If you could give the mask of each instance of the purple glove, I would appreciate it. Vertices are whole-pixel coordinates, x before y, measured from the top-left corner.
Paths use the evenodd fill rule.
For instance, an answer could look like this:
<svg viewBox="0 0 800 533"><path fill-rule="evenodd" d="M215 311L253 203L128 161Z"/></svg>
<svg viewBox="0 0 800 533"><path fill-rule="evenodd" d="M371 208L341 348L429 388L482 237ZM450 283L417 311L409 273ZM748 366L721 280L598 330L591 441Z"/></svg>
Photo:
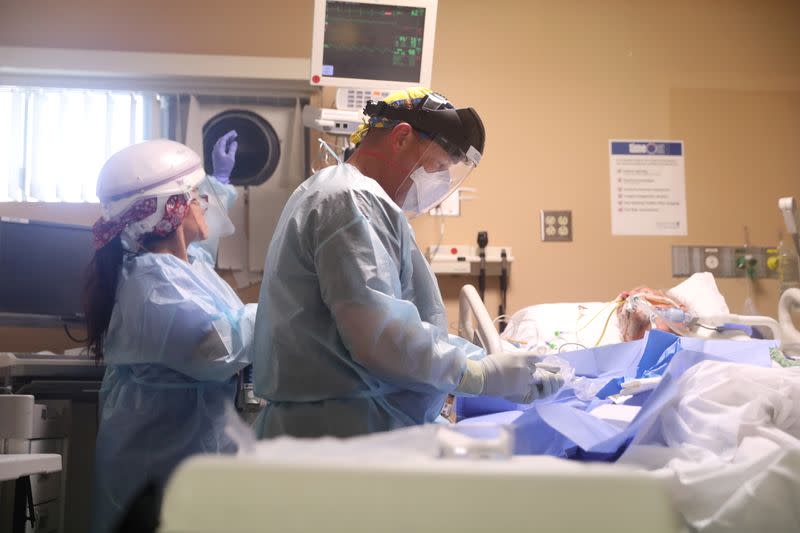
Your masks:
<svg viewBox="0 0 800 533"><path fill-rule="evenodd" d="M230 182L230 178L235 162L235 157L238 146L236 139L238 135L235 130L231 130L217 140L212 151L212 161L213 175L220 183L227 184Z"/></svg>

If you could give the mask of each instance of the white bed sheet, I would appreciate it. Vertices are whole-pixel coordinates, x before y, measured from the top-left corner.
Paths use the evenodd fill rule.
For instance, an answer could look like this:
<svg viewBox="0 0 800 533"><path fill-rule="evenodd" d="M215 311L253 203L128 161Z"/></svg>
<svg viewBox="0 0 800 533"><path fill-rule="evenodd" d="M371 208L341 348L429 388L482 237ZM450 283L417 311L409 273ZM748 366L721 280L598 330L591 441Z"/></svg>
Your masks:
<svg viewBox="0 0 800 533"><path fill-rule="evenodd" d="M664 482L676 507L694 529L705 532L742 531L800 531L800 375L800 368L765 368L710 361L705 361L688 370L678 382L678 394L661 411L651 426L642 428L618 463L648 468Z"/></svg>

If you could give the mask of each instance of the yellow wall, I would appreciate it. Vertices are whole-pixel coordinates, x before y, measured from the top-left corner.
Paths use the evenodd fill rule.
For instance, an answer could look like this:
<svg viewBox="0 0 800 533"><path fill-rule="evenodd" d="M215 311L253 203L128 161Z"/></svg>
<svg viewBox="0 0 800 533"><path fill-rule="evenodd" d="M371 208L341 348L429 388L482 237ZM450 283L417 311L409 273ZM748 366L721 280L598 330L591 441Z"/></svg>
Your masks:
<svg viewBox="0 0 800 533"><path fill-rule="evenodd" d="M752 245L774 245L783 223L776 207L778 195L800 195L800 3L792 0L677 0L668 4L648 4L636 0L588 1L440 0L432 86L458 104L478 108L487 128L487 155L465 185L477 187L479 200L462 204L462 217L447 219L445 242L474 242L478 230L488 230L491 244L511 245L515 257L509 299L510 310L538 302L611 299L621 290L640 284L666 288L679 282L671 277L670 248L672 244L742 245L744 224L748 226ZM311 0L200 2L131 1L19 2L0 0L0 46L38 46L217 54L307 57L310 53ZM685 237L611 237L608 144L610 138L676 139L685 141L689 235ZM573 243L540 243L538 218L539 209L572 209L575 237ZM759 281L756 303L761 313L774 315L777 297L775 281ZM740 311L747 292L743 280L718 281L733 311ZM422 247L438 241L438 225L426 216L414 223ZM456 319L454 301L463 278L441 279L452 321ZM64 209L48 206L39 218L60 218ZM492 289L487 299L490 311L497 310L497 293ZM253 299L257 291L249 290L244 298Z"/></svg>

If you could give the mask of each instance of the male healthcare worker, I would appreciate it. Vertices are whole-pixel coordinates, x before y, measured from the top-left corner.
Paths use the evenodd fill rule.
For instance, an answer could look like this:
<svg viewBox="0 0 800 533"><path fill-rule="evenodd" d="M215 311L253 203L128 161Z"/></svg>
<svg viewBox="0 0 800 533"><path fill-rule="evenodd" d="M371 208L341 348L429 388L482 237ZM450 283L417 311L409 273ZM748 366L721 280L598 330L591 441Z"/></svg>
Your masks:
<svg viewBox="0 0 800 533"><path fill-rule="evenodd" d="M96 446L91 532L104 533L120 528L138 532L157 519L161 492L170 474L183 459L198 453L234 453L238 447L226 429L239 421L232 405L236 387L234 375L249 363L249 346L253 336L255 304L244 305L230 286L215 272L213 254L205 246L209 236L221 237L234 231L224 206L235 198L234 186L225 184L233 166L236 146L233 133L224 136L214 148L215 178L206 175L199 155L180 143L164 139L150 140L130 146L111 156L101 170L96 190L104 213L94 226L95 257L91 264L86 294L86 311L90 350L107 366L100 394L100 421Z"/></svg>
<svg viewBox="0 0 800 533"><path fill-rule="evenodd" d="M353 137L358 146L348 161L319 171L300 186L288 200L267 253L256 321L253 355L256 393L270 402L254 424L260 438L286 434L298 437L349 436L431 422L437 417L448 393L499 396L523 403L554 393L563 382L558 375L536 367L536 356L487 355L483 349L448 333L445 311L435 277L419 249L406 216L426 212L454 190L480 161L485 139L484 127L474 108L456 109L442 96L420 87L392 94L385 101L366 105L369 121Z"/></svg>

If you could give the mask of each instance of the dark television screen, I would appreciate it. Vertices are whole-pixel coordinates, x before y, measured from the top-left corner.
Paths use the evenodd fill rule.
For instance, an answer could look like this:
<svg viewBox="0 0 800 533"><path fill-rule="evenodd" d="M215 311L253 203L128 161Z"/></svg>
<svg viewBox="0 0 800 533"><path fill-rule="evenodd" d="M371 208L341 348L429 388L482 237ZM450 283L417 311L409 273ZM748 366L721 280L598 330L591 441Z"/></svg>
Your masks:
<svg viewBox="0 0 800 533"><path fill-rule="evenodd" d="M78 318L82 316L82 293L85 280L85 270L93 255L91 227L3 218L0 221L0 312L7 313L41 315L53 315L69 318Z"/></svg>

